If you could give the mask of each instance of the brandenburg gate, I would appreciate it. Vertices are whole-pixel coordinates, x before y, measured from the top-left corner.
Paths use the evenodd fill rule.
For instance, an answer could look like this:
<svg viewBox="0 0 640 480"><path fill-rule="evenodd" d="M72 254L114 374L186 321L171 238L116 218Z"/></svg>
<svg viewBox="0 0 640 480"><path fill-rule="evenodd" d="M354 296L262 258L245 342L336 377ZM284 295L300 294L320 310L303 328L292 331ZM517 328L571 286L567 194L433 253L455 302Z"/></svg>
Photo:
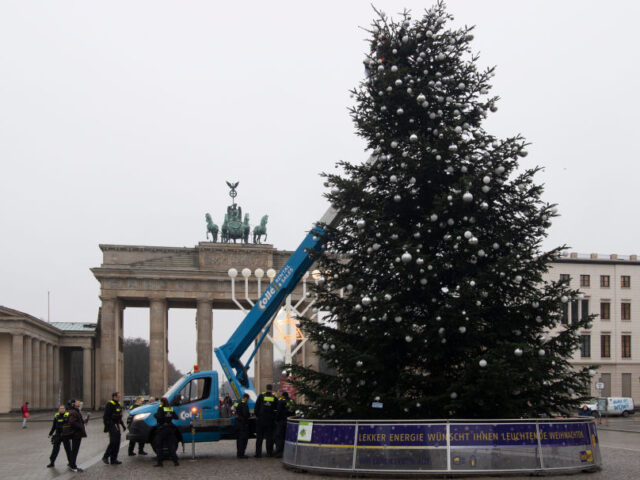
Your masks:
<svg viewBox="0 0 640 480"><path fill-rule="evenodd" d="M171 308L195 308L197 336L197 363L202 371L213 368L213 309L238 309L232 295L229 269L280 270L292 252L276 250L272 245L262 244L201 242L193 248L114 245L99 245L103 255L102 266L90 269L100 284L100 307L96 348L96 394L99 398L97 405L104 405L114 391L123 391L123 324L126 307L148 307L150 317L150 394L157 397L168 389L168 313ZM273 381L273 345L266 340L261 346L255 358L253 374L258 392ZM304 345L297 360L318 369L318 360L311 345ZM256 277L252 274L248 279L250 300L256 301L258 289ZM238 299L247 310L251 305L244 298L244 285L237 287ZM292 302L303 300L300 286L292 295Z"/></svg>

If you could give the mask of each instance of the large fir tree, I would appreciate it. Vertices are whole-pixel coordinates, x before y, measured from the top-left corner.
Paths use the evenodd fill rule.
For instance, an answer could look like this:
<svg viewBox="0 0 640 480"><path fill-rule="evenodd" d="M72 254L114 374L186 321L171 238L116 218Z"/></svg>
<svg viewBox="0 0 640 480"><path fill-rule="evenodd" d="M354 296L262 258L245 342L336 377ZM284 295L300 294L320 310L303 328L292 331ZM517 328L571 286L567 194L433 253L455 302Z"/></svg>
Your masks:
<svg viewBox="0 0 640 480"><path fill-rule="evenodd" d="M574 371L568 361L578 342L578 329L587 325L587 319L558 327L563 304L579 295L560 282L545 282L542 277L559 248L545 253L540 246L557 208L541 200L542 187L533 182L538 168L520 169L518 158L527 156L522 136L499 140L482 129L482 120L496 108L497 97L488 96L493 68L481 71L470 49L472 26L453 30L444 24L451 19L440 2L415 21L407 11L396 22L379 13L371 28L370 51L365 61L366 77L353 94L357 102L351 112L359 135L365 139L375 161L362 164L340 162L343 174L326 174L329 201L343 214L338 226L328 229L325 252L317 259L324 276L316 290L321 322L302 319L304 328L330 370L322 374L303 367L292 367L296 386L307 402L306 415L373 418L515 417L551 414L575 409L589 382L589 370Z"/></svg>

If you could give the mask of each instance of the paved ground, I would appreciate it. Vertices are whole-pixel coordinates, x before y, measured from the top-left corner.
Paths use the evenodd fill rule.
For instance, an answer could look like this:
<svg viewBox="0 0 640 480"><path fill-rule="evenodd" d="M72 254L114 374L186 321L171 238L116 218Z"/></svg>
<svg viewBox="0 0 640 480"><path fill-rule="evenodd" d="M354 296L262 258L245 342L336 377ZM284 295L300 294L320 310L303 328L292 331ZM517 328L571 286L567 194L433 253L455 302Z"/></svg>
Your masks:
<svg viewBox="0 0 640 480"><path fill-rule="evenodd" d="M279 460L269 458L240 460L235 459L235 442L229 441L196 445L196 461L190 460L190 444L183 455L180 449L181 464L178 468L167 462L162 469L153 467L153 457L128 457L124 441L120 458L124 463L119 466L104 465L100 460L106 444L106 435L102 431L101 419L99 415L88 424L88 438L82 442L78 463L87 470L80 475L66 470L66 458L62 450L55 469L45 469L50 451L50 443L46 437L50 426L49 422L32 421L27 429L21 430L19 420L8 421L6 417L0 423L0 478L41 479L67 480L79 476L84 480L103 479L132 479L139 480L153 476L155 480L166 479L194 479L215 477L219 479L273 479L326 480L330 477L290 471L284 468ZM640 477L640 416L626 419L610 419L599 427L601 450L604 460L603 470L599 472L566 476L545 477L550 479L589 480L635 480ZM250 439L248 451L253 451L254 441ZM532 477L507 477L513 479Z"/></svg>

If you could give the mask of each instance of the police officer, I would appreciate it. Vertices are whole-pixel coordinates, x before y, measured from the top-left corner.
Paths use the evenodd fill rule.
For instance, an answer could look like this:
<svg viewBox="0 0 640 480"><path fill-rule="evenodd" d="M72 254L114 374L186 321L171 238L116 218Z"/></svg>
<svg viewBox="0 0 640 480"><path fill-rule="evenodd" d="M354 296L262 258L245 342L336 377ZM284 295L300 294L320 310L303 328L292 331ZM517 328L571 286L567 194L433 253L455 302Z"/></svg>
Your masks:
<svg viewBox="0 0 640 480"><path fill-rule="evenodd" d="M134 440L130 440L128 450L128 456L134 456L136 455L134 451L136 442ZM132 410L142 405L142 397L137 396L134 403L130 405L129 410ZM138 446L138 455L147 455L147 452L144 451L144 443L139 441Z"/></svg>
<svg viewBox="0 0 640 480"><path fill-rule="evenodd" d="M249 395L244 393L240 402L236 401L233 405L235 412L235 424L237 439L236 443L237 451L237 458L244 459L249 458L245 454L246 447L248 442L249 434L249 423L250 413L248 405Z"/></svg>
<svg viewBox="0 0 640 480"><path fill-rule="evenodd" d="M63 426L66 425L68 426L69 414L66 410L65 405L60 405L58 412L54 415L52 427L48 435L51 440L53 446L50 458L50 462L47 466L47 468L53 468L60 449L60 445L62 442L69 464L70 462L70 448L71 448L69 436L63 437Z"/></svg>
<svg viewBox="0 0 640 480"><path fill-rule="evenodd" d="M262 443L265 439L267 456L273 456L273 438L275 423L276 399L272 391L272 384L266 385L266 392L263 392L258 396L255 407L256 421L256 445L255 458L262 458Z"/></svg>
<svg viewBox="0 0 640 480"><path fill-rule="evenodd" d="M119 402L120 398L119 392L114 392L110 401L106 404L103 417L104 425L104 432L109 432L109 444L101 460L106 464L117 465L123 463L117 459L120 446L121 434L121 430L127 430L122 419L122 408Z"/></svg>
<svg viewBox="0 0 640 480"><path fill-rule="evenodd" d="M166 397L162 397L157 411L155 415L158 425L154 441L156 449L157 457L155 466L162 467L162 462L165 457L171 458L175 466L180 465L176 454L177 446L176 426L171 422L179 418L170 405Z"/></svg>
<svg viewBox="0 0 640 480"><path fill-rule="evenodd" d="M275 442L276 450L274 456L281 459L284 448L286 430L287 418L294 414L294 402L289 397L288 391L282 391L278 399L275 420Z"/></svg>

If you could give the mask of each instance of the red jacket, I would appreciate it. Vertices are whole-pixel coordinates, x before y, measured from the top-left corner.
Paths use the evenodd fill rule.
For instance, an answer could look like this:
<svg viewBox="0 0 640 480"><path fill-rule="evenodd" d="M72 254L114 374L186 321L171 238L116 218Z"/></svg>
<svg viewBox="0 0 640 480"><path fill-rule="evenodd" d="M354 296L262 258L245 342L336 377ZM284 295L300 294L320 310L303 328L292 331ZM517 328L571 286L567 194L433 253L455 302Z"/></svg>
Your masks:
<svg viewBox="0 0 640 480"><path fill-rule="evenodd" d="M22 412L22 416L23 418L28 417L29 413L29 409L27 405L25 404L23 404L21 408Z"/></svg>

